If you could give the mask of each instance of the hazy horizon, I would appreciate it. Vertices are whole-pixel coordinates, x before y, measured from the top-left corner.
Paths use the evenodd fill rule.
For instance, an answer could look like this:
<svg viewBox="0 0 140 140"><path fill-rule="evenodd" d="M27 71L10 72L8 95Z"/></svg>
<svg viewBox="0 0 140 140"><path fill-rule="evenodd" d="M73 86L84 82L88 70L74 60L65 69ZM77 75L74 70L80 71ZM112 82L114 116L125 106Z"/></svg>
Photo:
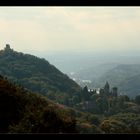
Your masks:
<svg viewBox="0 0 140 140"><path fill-rule="evenodd" d="M116 52L135 52L140 51L140 44L139 40L140 32L140 7L49 7L0 7L0 31L0 48L2 49L5 44L9 43L13 49L29 53L43 54L51 54L67 52L76 53L85 53Z"/></svg>
<svg viewBox="0 0 140 140"><path fill-rule="evenodd" d="M69 72L75 69L79 69L81 67L89 67L93 65L107 63L139 63L140 44L139 40L140 32L140 7L85 7L48 7L42 7L0 7L0 50L4 48L7 43L15 50L21 52L31 54L47 59L50 63L54 65L64 72Z"/></svg>

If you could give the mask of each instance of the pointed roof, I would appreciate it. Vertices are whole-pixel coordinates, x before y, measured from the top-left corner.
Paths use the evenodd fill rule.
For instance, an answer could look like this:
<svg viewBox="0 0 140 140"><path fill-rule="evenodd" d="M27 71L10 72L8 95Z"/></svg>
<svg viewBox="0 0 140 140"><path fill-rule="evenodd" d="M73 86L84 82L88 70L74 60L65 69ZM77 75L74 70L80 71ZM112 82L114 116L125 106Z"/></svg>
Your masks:
<svg viewBox="0 0 140 140"><path fill-rule="evenodd" d="M109 85L108 81L106 81L106 83L104 87L104 88L108 88L108 90L110 86Z"/></svg>

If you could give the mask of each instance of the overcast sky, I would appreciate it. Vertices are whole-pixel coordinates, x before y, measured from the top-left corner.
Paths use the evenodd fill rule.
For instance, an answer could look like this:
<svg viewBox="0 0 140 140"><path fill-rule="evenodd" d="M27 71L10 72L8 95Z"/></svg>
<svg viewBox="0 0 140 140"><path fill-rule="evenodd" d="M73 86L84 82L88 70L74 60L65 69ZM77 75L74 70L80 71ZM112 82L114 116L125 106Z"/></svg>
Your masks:
<svg viewBox="0 0 140 140"><path fill-rule="evenodd" d="M8 42L14 50L30 53L46 53L61 52L70 51L81 52L88 51L92 52L101 51L111 51L140 50L140 7L0 7L0 48L2 49Z"/></svg>

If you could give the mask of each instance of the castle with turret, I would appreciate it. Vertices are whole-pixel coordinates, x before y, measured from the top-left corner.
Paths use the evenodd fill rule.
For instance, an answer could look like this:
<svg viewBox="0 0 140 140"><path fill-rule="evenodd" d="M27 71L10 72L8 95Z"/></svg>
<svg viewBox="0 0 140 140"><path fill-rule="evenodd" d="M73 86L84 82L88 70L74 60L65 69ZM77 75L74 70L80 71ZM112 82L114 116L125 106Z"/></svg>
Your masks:
<svg viewBox="0 0 140 140"><path fill-rule="evenodd" d="M102 88L101 88L99 92L100 94L101 95L109 97L117 97L118 95L118 91L117 87L113 87L110 91L110 86L108 82L106 82L105 86Z"/></svg>

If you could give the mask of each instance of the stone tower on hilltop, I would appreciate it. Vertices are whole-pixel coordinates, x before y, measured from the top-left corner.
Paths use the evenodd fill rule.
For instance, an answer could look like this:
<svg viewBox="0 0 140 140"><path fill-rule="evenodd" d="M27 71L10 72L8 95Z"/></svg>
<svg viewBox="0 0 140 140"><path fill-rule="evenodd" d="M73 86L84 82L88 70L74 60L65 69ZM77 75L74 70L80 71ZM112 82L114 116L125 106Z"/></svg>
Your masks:
<svg viewBox="0 0 140 140"><path fill-rule="evenodd" d="M5 49L10 50L11 49L9 44L6 44L6 45Z"/></svg>
<svg viewBox="0 0 140 140"><path fill-rule="evenodd" d="M6 44L6 47L4 49L5 52L10 52L14 50L12 49L11 49L9 44Z"/></svg>

